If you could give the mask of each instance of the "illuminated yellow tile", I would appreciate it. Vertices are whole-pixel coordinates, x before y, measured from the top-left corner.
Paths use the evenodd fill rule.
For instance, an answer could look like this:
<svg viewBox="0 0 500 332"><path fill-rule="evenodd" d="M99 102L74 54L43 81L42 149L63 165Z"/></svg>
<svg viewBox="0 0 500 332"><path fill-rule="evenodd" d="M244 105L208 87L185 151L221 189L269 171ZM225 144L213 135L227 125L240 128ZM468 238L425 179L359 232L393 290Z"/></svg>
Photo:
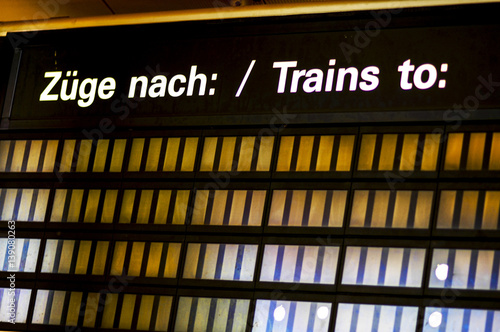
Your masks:
<svg viewBox="0 0 500 332"><path fill-rule="evenodd" d="M456 195L456 191L449 191L441 191L441 195L439 205L437 224L437 228L446 229L451 229L452 227L453 218L455 205Z"/></svg>
<svg viewBox="0 0 500 332"><path fill-rule="evenodd" d="M207 137L206 136L203 150L201 163L200 167L200 171L213 171L216 150L218 138L216 137Z"/></svg>
<svg viewBox="0 0 500 332"><path fill-rule="evenodd" d="M136 224L137 223L142 224L147 224L149 220L149 216L151 209L154 190L142 190L139 205Z"/></svg>
<svg viewBox="0 0 500 332"><path fill-rule="evenodd" d="M75 270L75 274L86 274L90 256L90 252L92 243L92 241L87 241L81 240L83 241L80 241L79 249L77 259Z"/></svg>
<svg viewBox="0 0 500 332"><path fill-rule="evenodd" d="M20 172L23 162L26 145L27 141L25 140L16 140L15 143L13 156L11 164L11 172Z"/></svg>
<svg viewBox="0 0 500 332"><path fill-rule="evenodd" d="M39 189L38 192L38 197L36 203L35 211L33 221L44 221L47 208L49 195L50 191L49 189Z"/></svg>
<svg viewBox="0 0 500 332"><path fill-rule="evenodd" d="M300 141L299 150L297 160L296 171L309 171L310 169L311 159L314 141L314 136L301 136Z"/></svg>
<svg viewBox="0 0 500 332"><path fill-rule="evenodd" d="M229 225L241 225L243 217L246 199L247 193L247 191L243 190L235 190L233 194L233 198L230 213L229 221Z"/></svg>
<svg viewBox="0 0 500 332"><path fill-rule="evenodd" d="M105 270L106 264L109 245L109 241L98 241L97 243L96 250L92 272L93 275L103 275Z"/></svg>
<svg viewBox="0 0 500 332"><path fill-rule="evenodd" d="M95 155L94 164L92 170L94 172L104 172L105 170L105 166L109 145L109 140L107 139L102 139L97 141L96 151Z"/></svg>
<svg viewBox="0 0 500 332"><path fill-rule="evenodd" d="M329 171L331 166L331 161L332 157L333 147L335 136L331 135L326 136L321 136L319 145L317 161L316 166L316 171Z"/></svg>
<svg viewBox="0 0 500 332"><path fill-rule="evenodd" d="M228 191L226 190L216 190L214 194L212 213L210 219L210 225L222 225L223 223L224 216L227 199Z"/></svg>
<svg viewBox="0 0 500 332"><path fill-rule="evenodd" d="M304 208L305 206L306 190L295 190L293 191L291 207L289 212L289 216L288 225L291 226L302 226Z"/></svg>
<svg viewBox="0 0 500 332"><path fill-rule="evenodd" d="M461 209L460 213L459 228L462 229L474 229L474 224L475 220L478 201L479 191L464 191L463 194Z"/></svg>
<svg viewBox="0 0 500 332"><path fill-rule="evenodd" d="M397 142L398 138L398 134L384 134L383 136L381 149L379 162L378 169L379 171L390 170L394 169L394 162Z"/></svg>
<svg viewBox="0 0 500 332"><path fill-rule="evenodd" d="M253 191L252 198L252 202L249 215L248 222L248 226L260 226L262 223L264 208L266 197L266 190L260 191Z"/></svg>
<svg viewBox="0 0 500 332"><path fill-rule="evenodd" d="M140 306L139 315L136 328L138 329L136 330L149 330L150 325L151 321L151 317L153 309L154 299L154 295L142 295L141 300Z"/></svg>
<svg viewBox="0 0 500 332"><path fill-rule="evenodd" d="M426 134L425 137L424 149L423 151L421 165L421 171L435 171L437 168L437 162L439 150L441 139L441 134Z"/></svg>
<svg viewBox="0 0 500 332"><path fill-rule="evenodd" d="M201 244L199 243L190 243L187 250L184 269L183 276L183 278L189 279L193 279L196 278L196 274L199 257L200 250Z"/></svg>
<svg viewBox="0 0 500 332"><path fill-rule="evenodd" d="M415 169L415 162L417 154L419 138L419 134L405 134L404 136L399 168L401 170L407 171Z"/></svg>
<svg viewBox="0 0 500 332"><path fill-rule="evenodd" d="M338 153L336 171L350 171L351 169L352 156L353 154L355 135L342 135L340 138L339 152Z"/></svg>
<svg viewBox="0 0 500 332"><path fill-rule="evenodd" d="M42 140L35 140L31 142L31 144L27 165L26 171L29 172L37 172L40 158L41 150L43 142Z"/></svg>
<svg viewBox="0 0 500 332"><path fill-rule="evenodd" d="M169 210L169 206L171 197L172 190L160 190L158 196L157 207L154 219L154 224L166 224Z"/></svg>
<svg viewBox="0 0 500 332"><path fill-rule="evenodd" d="M83 196L84 190L78 189L73 189L72 192L71 199L68 211L67 220L67 222L78 222L82 205Z"/></svg>
<svg viewBox="0 0 500 332"><path fill-rule="evenodd" d="M308 226L317 227L321 227L322 225L327 192L326 190L314 190L312 196L309 217L309 222Z"/></svg>
<svg viewBox="0 0 500 332"><path fill-rule="evenodd" d="M184 150L183 157L181 165L181 171L186 172L190 172L194 171L194 166L196 157L198 142L198 138L196 137L190 137L186 138Z"/></svg>
<svg viewBox="0 0 500 332"><path fill-rule="evenodd" d="M132 320L134 316L134 310L135 306L136 298L137 295L133 294L125 294L123 297L122 309L121 311L119 324L118 328L121 329L131 329L132 325Z"/></svg>
<svg viewBox="0 0 500 332"><path fill-rule="evenodd" d="M127 141L126 139L115 139L114 144L113 151L109 171L112 172L121 172L122 170L124 157Z"/></svg>
<svg viewBox="0 0 500 332"><path fill-rule="evenodd" d="M81 140L80 146L77 152L78 152L77 163L76 168L76 172L86 172L88 169L89 162L91 150L92 150L92 140Z"/></svg>
<svg viewBox="0 0 500 332"><path fill-rule="evenodd" d="M71 262L72 264L72 258L75 242L74 240L59 240L64 242L61 251L60 257L59 266L57 273L66 274L70 273Z"/></svg>
<svg viewBox="0 0 500 332"><path fill-rule="evenodd" d="M93 328L95 327L97 312L99 308L99 300L100 294L98 293L89 293L87 297L86 302L84 314L83 325L85 327Z"/></svg>
<svg viewBox="0 0 500 332"><path fill-rule="evenodd" d="M110 274L113 275L122 275L122 270L123 272L126 250L127 246L127 242L121 241L117 241L115 244Z"/></svg>
<svg viewBox="0 0 500 332"><path fill-rule="evenodd" d="M470 135L469 148L467 158L466 170L480 170L482 169L484 153L486 137L486 133L471 133Z"/></svg>
<svg viewBox="0 0 500 332"><path fill-rule="evenodd" d="M161 149L163 138L151 138L150 141L145 170L146 171L157 171L158 169L159 160Z"/></svg>
<svg viewBox="0 0 500 332"><path fill-rule="evenodd" d="M130 256L129 264L128 269L128 275L136 277L140 275L142 264L145 245L145 243L143 242L133 242L132 249Z"/></svg>
<svg viewBox="0 0 500 332"><path fill-rule="evenodd" d="M483 210L482 229L486 229L495 230L499 228L498 222L499 222L498 218L500 209L500 191L487 191L485 195L485 202Z"/></svg>
<svg viewBox="0 0 500 332"><path fill-rule="evenodd" d="M500 170L500 133L497 132L492 134L492 142L490 154L489 166L489 170Z"/></svg>
<svg viewBox="0 0 500 332"><path fill-rule="evenodd" d="M50 216L50 221L57 222L61 222L64 210L65 201L66 201L67 190L65 189L57 189L55 193L54 200L51 217ZM4 218L2 215L2 219L5 220Z"/></svg>
<svg viewBox="0 0 500 332"><path fill-rule="evenodd" d="M106 190L106 191L101 219L102 224L103 223L112 223L118 195L118 190Z"/></svg>
<svg viewBox="0 0 500 332"><path fill-rule="evenodd" d="M269 226L282 226L282 220L284 212L285 204L286 200L287 192L286 190L274 190L273 193L271 208L269 219Z"/></svg>
<svg viewBox="0 0 500 332"><path fill-rule="evenodd" d="M118 294L107 293L106 296L104 308L101 325L101 328L113 328L114 321L115 317L117 304L118 300Z"/></svg>
<svg viewBox="0 0 500 332"><path fill-rule="evenodd" d="M393 228L407 228L408 219L410 204L412 193L413 192L405 190L401 190L396 192L396 197L393 218Z"/></svg>
<svg viewBox="0 0 500 332"><path fill-rule="evenodd" d="M120 214L119 223L131 223L131 219L132 215L136 192L136 190L125 190L123 194L122 204Z"/></svg>
<svg viewBox="0 0 500 332"><path fill-rule="evenodd" d="M448 136L444 168L446 170L454 171L460 169L460 164L462 151L464 134L462 133L452 133L448 135Z"/></svg>
<svg viewBox="0 0 500 332"><path fill-rule="evenodd" d="M27 220L29 219L29 215L31 203L33 198L34 189L23 189L18 213L17 220Z"/></svg>
<svg viewBox="0 0 500 332"><path fill-rule="evenodd" d="M258 156L257 161L256 171L269 171L272 157L273 153L274 137L272 136L264 136L260 138L260 143L259 152Z"/></svg>
<svg viewBox="0 0 500 332"><path fill-rule="evenodd" d="M147 266L145 276L148 277L158 277L160 262L161 264L161 258L163 246L165 244L161 243L153 242L155 243L151 243L150 247L149 256L147 262Z"/></svg>
<svg viewBox="0 0 500 332"><path fill-rule="evenodd" d="M417 198L417 204L415 214L414 224L414 228L421 229L427 229L429 226L431 215L434 192L432 191L419 191Z"/></svg>
<svg viewBox="0 0 500 332"><path fill-rule="evenodd" d="M43 165L42 170L44 172L51 172L54 170L54 166L59 142L56 140L50 140L47 142L47 146Z"/></svg>
<svg viewBox="0 0 500 332"><path fill-rule="evenodd" d="M95 223L99 201L101 190L97 189L89 190L85 214L84 217L84 222L89 223Z"/></svg>
<svg viewBox="0 0 500 332"><path fill-rule="evenodd" d="M178 155L179 154L180 138L176 137L178 138L168 138L167 145L164 162L163 171L170 172L171 172L175 171Z"/></svg>
<svg viewBox="0 0 500 332"><path fill-rule="evenodd" d="M374 202L373 211L371 211L372 216L371 223L371 227L381 228L385 227L387 218L388 208L389 203L390 191L384 190L375 190L375 197Z"/></svg>
<svg viewBox="0 0 500 332"><path fill-rule="evenodd" d="M132 146L130 154L128 169L128 171L132 172L136 172L140 171L140 169L142 158L145 141L145 139L143 138L135 138L134 140L133 138Z"/></svg>
<svg viewBox="0 0 500 332"><path fill-rule="evenodd" d="M172 303L173 298L169 296L161 296L160 298L157 315L157 318L155 326L155 331L168 331L168 327L169 323L171 309Z"/></svg>
<svg viewBox="0 0 500 332"><path fill-rule="evenodd" d="M165 266L164 275L165 278L176 278L177 274L178 266L180 255L182 245L179 243L169 243L168 246L167 258Z"/></svg>
<svg viewBox="0 0 500 332"><path fill-rule="evenodd" d="M67 291L53 291L54 296L53 294L52 307L50 313L49 324L52 325L60 325L62 316L62 312L64 307L64 302Z"/></svg>
<svg viewBox="0 0 500 332"><path fill-rule="evenodd" d="M276 171L280 172L281 171L290 171L290 167L293 151L294 142L295 136L283 136L281 138L279 151L278 160L277 164Z"/></svg>
<svg viewBox="0 0 500 332"><path fill-rule="evenodd" d="M353 227L364 227L365 220L367 212L367 207L369 194L369 190L356 190L354 193L351 215L350 226Z"/></svg>
<svg viewBox="0 0 500 332"><path fill-rule="evenodd" d="M357 169L360 171L368 171L372 170L375 147L377 136L376 134L363 134L362 138L359 156L358 165Z"/></svg>
<svg viewBox="0 0 500 332"><path fill-rule="evenodd" d="M240 155L239 155L237 171L243 172L250 171L251 169L252 159L254 151L255 141L256 137L242 137L240 149Z"/></svg>
<svg viewBox="0 0 500 332"><path fill-rule="evenodd" d="M81 292L71 292L70 295L70 300L69 302L65 325L70 326L77 326L79 317L80 309L82 301L82 297L83 293Z"/></svg>
<svg viewBox="0 0 500 332"><path fill-rule="evenodd" d="M220 154L220 159L218 171L231 171L234 162L234 156L236 141L236 137L223 137L225 138L220 138L218 139L223 139L221 155Z"/></svg>
<svg viewBox="0 0 500 332"><path fill-rule="evenodd" d="M1 141L0 142L0 172L5 172L7 164L7 161L9 153L11 141L9 140L3 140Z"/></svg>
<svg viewBox="0 0 500 332"><path fill-rule="evenodd" d="M73 161L73 158L76 144L76 140L65 140L64 143L62 156L60 165L59 172L70 172Z"/></svg>
<svg viewBox="0 0 500 332"><path fill-rule="evenodd" d="M185 223L190 192L189 190L181 190L177 191L176 203L174 209L172 224L176 225L182 225Z"/></svg>

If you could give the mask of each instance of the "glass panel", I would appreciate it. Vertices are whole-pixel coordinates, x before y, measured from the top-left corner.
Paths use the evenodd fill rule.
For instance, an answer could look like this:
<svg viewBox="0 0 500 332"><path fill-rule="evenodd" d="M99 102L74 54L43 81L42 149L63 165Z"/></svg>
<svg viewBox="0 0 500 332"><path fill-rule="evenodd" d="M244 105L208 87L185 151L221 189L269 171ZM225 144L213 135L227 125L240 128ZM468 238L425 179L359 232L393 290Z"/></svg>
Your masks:
<svg viewBox="0 0 500 332"><path fill-rule="evenodd" d="M250 300L240 299L206 298L198 297L181 297L179 301L174 331L178 332L193 331L227 331L242 332L246 330L247 320Z"/></svg>
<svg viewBox="0 0 500 332"><path fill-rule="evenodd" d="M407 248L365 247L360 247L348 246L346 252L343 275L341 284L350 285L385 286L402 287L421 287L422 278L425 256L425 249Z"/></svg>
<svg viewBox="0 0 500 332"><path fill-rule="evenodd" d="M191 223L193 225L217 225L240 226L261 226L266 195L266 191L262 190L197 190L195 200Z"/></svg>
<svg viewBox="0 0 500 332"><path fill-rule="evenodd" d="M150 331L167 331L169 322L172 303L172 297L168 296L148 295L142 295L141 300L138 320L136 325L137 330Z"/></svg>
<svg viewBox="0 0 500 332"><path fill-rule="evenodd" d="M104 271L104 266L106 259L108 246L109 242L105 241L66 240L54 240L48 239L46 242L41 271L43 273L83 274L103 275ZM90 266L94 267L91 270Z"/></svg>
<svg viewBox="0 0 500 332"><path fill-rule="evenodd" d="M452 332L456 331L465 332L485 332L500 331L500 311L477 309L448 308L436 307L426 307L425 312L423 328L423 332L446 331Z"/></svg>
<svg viewBox="0 0 500 332"><path fill-rule="evenodd" d="M418 314L418 307L404 306L381 305L361 304L339 303L337 313L337 318L335 328L335 332L358 332L371 331L375 332L390 331L403 331L407 332L416 331L416 327Z"/></svg>
<svg viewBox="0 0 500 332"><path fill-rule="evenodd" d="M144 242L133 242L117 241L115 245L110 274L113 275L120 275L125 271L126 275L132 276L168 278L176 278L181 248L181 243Z"/></svg>
<svg viewBox="0 0 500 332"><path fill-rule="evenodd" d="M34 221L39 222L44 221L47 208L49 194L50 190L48 189L0 189L0 220L7 221L13 220L16 221Z"/></svg>
<svg viewBox="0 0 500 332"><path fill-rule="evenodd" d="M187 208L190 192L189 190L124 190L120 212L119 223L147 224L151 223L160 224L184 224L187 212Z"/></svg>
<svg viewBox="0 0 500 332"><path fill-rule="evenodd" d="M378 190L355 190L351 214L350 227L375 228L387 228L428 229L430 221L432 202L434 193L430 191Z"/></svg>
<svg viewBox="0 0 500 332"><path fill-rule="evenodd" d="M307 331L324 332L328 331L331 312L331 303L293 301L258 300L257 299L252 331L256 332L260 331L264 332L269 331L277 332L298 331Z"/></svg>
<svg viewBox="0 0 500 332"><path fill-rule="evenodd" d="M161 138L151 138L150 140L149 147L146 164L145 169L145 171L157 171L159 162L163 139Z"/></svg>
<svg viewBox="0 0 500 332"><path fill-rule="evenodd" d="M354 135L317 135L315 136L285 136L281 137L277 168L277 172L288 171L350 171L354 142Z"/></svg>
<svg viewBox="0 0 500 332"><path fill-rule="evenodd" d="M27 317L30 301L31 293L31 289L19 289L14 287L14 289L8 288L0 288L0 322L7 323L19 323L23 324L26 323ZM12 303L16 303L13 308Z"/></svg>
<svg viewBox="0 0 500 332"><path fill-rule="evenodd" d="M341 190L274 190L273 194L270 214L269 219L269 226L313 227L342 227L347 197L347 191Z"/></svg>
<svg viewBox="0 0 500 332"><path fill-rule="evenodd" d="M201 166L199 171L224 171L222 172L236 171L240 172L245 171L269 171L273 149L274 137L270 136L255 137L251 136L234 136L230 137L206 137L203 150Z"/></svg>
<svg viewBox="0 0 500 332"><path fill-rule="evenodd" d="M447 249L434 249L433 253L431 273L429 284L430 288L449 288L464 289L487 290L500 290L500 286L498 281L500 268L500 251L496 250Z"/></svg>
<svg viewBox="0 0 500 332"><path fill-rule="evenodd" d="M28 239L16 238L14 239L0 238L0 260L1 266L0 271L11 272L28 272L32 273L35 272L38 255L40 244L40 239Z"/></svg>
<svg viewBox="0 0 500 332"><path fill-rule="evenodd" d="M56 140L20 140L16 141L2 140L0 143L0 172L52 172L54 168L55 157L57 149L58 141Z"/></svg>
<svg viewBox="0 0 500 332"><path fill-rule="evenodd" d="M456 191L442 190L439 205L437 227L439 229L470 229L499 230L500 221L500 191Z"/></svg>
<svg viewBox="0 0 500 332"><path fill-rule="evenodd" d="M183 277L187 279L229 280L248 281L253 281L258 245L228 244L189 243L188 247Z"/></svg>
<svg viewBox="0 0 500 332"><path fill-rule="evenodd" d="M38 290L37 292L34 312L33 313L32 323L36 324L53 325L64 325L66 316L62 322L63 309L65 306L65 302L66 296L71 296L65 291L43 290Z"/></svg>
<svg viewBox="0 0 500 332"><path fill-rule="evenodd" d="M328 284L334 284L335 280L339 251L339 247L325 246L272 245L265 245L260 281L305 283Z"/></svg>
<svg viewBox="0 0 500 332"><path fill-rule="evenodd" d="M59 166L59 172L70 172L71 170L74 158L74 153L76 145L76 140L64 140L63 151L60 165Z"/></svg>

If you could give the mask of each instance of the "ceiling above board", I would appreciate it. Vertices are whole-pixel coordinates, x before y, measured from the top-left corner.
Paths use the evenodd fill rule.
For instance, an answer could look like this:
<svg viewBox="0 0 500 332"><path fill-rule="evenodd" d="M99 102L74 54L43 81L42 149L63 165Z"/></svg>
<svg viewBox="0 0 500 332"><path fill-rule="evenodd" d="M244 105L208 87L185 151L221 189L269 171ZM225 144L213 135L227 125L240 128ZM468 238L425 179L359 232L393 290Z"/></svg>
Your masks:
<svg viewBox="0 0 500 332"><path fill-rule="evenodd" d="M51 18L76 18L106 15L139 13L196 9L203 9L240 6L260 5L259 6L282 4L298 3L333 2L326 0L139 0L32 0L1 0L0 23L26 21L45 20Z"/></svg>

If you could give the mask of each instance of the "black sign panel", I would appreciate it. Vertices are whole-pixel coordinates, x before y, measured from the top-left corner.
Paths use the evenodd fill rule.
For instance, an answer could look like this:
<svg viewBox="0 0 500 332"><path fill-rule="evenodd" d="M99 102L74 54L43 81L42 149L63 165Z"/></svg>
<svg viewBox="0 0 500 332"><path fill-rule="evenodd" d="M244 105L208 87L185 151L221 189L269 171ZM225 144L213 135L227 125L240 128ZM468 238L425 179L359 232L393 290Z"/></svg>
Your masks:
<svg viewBox="0 0 500 332"><path fill-rule="evenodd" d="M91 117L168 118L233 115L244 116L271 114L274 108L286 108L290 113L317 114L451 110L471 113L478 109L494 109L500 107L500 45L498 41L500 25L465 26L381 29L382 21L374 18L350 30L338 31L315 31L286 34L274 32L253 34L248 30L245 34L226 36L209 35L201 37L195 32L163 35L141 39L133 36L125 42L113 41L112 35L104 33L99 44L93 44L91 39L62 43L54 38L54 43L23 48L11 116L12 120L82 119ZM167 27L175 29L175 23Z"/></svg>

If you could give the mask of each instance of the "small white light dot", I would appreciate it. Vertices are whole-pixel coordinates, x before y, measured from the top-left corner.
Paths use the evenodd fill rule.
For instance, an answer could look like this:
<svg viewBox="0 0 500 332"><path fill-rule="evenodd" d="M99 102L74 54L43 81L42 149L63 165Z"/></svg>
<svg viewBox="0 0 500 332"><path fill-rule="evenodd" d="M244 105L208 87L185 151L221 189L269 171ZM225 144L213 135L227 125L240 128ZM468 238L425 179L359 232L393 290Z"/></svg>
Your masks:
<svg viewBox="0 0 500 332"><path fill-rule="evenodd" d="M318 308L317 313L318 318L323 320L327 318L329 314L329 310L326 306L322 306Z"/></svg>
<svg viewBox="0 0 500 332"><path fill-rule="evenodd" d="M430 315L428 320L429 322L429 326L435 328L440 326L442 322L442 315L441 313L436 311L437 312L434 312Z"/></svg>
<svg viewBox="0 0 500 332"><path fill-rule="evenodd" d="M448 68L448 64L447 63L443 63L442 65L441 63L441 72L447 72Z"/></svg>
<svg viewBox="0 0 500 332"><path fill-rule="evenodd" d="M275 320L277 321L281 321L285 318L286 312L285 308L281 305L274 310L274 314L273 315Z"/></svg>
<svg viewBox="0 0 500 332"><path fill-rule="evenodd" d="M214 95L215 93L215 88L210 88L209 93L209 95Z"/></svg>
<svg viewBox="0 0 500 332"><path fill-rule="evenodd" d="M213 73L211 77L212 82L213 81L217 80L217 73Z"/></svg>
<svg viewBox="0 0 500 332"><path fill-rule="evenodd" d="M435 275L439 281L440 280L443 281L447 279L448 278L448 274L449 268L447 264L438 264L435 270Z"/></svg>
<svg viewBox="0 0 500 332"><path fill-rule="evenodd" d="M445 88L446 84L446 80L440 80L438 84L438 87L442 89L443 88Z"/></svg>

